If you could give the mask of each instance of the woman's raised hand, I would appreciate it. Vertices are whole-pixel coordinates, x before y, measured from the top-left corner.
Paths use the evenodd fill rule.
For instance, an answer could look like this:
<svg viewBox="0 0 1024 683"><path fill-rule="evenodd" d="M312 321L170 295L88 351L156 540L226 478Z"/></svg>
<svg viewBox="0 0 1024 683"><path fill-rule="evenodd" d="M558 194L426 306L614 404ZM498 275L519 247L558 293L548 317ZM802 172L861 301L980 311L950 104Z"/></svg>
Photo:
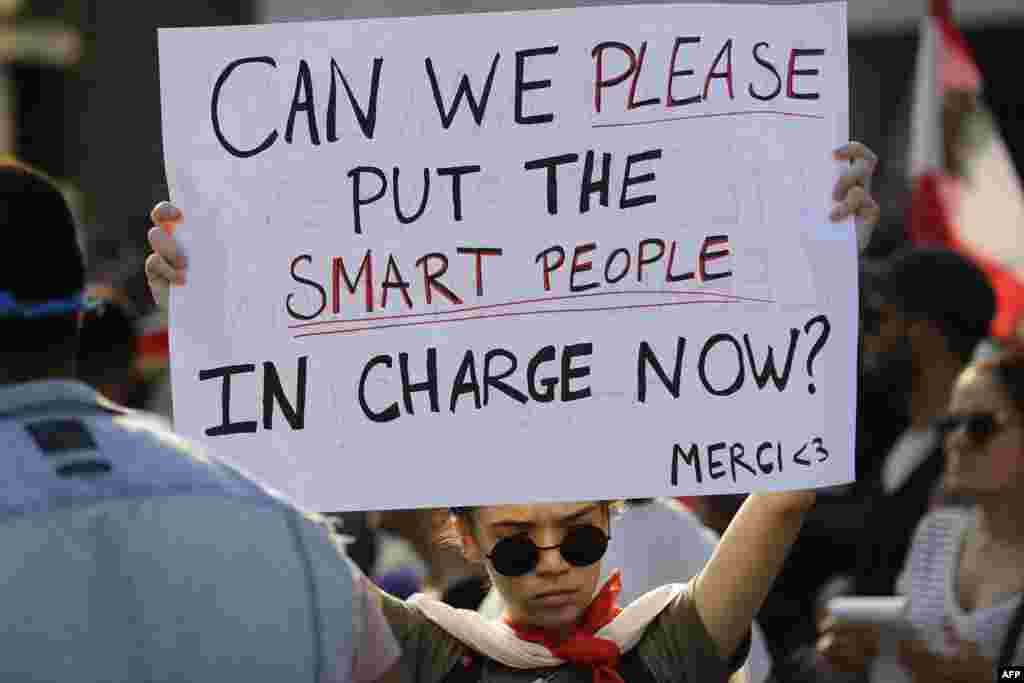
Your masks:
<svg viewBox="0 0 1024 683"><path fill-rule="evenodd" d="M849 161L849 168L844 171L834 187L832 198L836 204L830 214L830 221L839 222L854 215L856 221L858 253L862 253L866 247L873 231L881 216L880 207L870 193L871 178L878 164L878 158L868 147L858 142L851 142L833 151L833 158L837 161Z"/></svg>
<svg viewBox="0 0 1024 683"><path fill-rule="evenodd" d="M148 232L148 241L154 252L145 261L145 271L152 296L161 309L167 310L169 288L171 284L185 284L186 262L184 252L174 235L174 227L184 219L180 209L166 201L162 201L152 209L150 217L154 225Z"/></svg>

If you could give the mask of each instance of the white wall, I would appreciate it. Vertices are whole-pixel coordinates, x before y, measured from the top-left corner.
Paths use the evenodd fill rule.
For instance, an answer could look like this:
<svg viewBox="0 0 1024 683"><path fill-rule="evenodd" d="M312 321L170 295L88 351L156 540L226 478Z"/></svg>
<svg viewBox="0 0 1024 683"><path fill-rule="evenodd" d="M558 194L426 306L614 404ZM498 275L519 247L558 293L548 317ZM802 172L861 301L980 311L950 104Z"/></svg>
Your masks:
<svg viewBox="0 0 1024 683"><path fill-rule="evenodd" d="M362 18L380 16L408 16L437 13L496 10L521 10L597 4L618 4L637 0L527 0L256 0L259 21L328 18ZM857 33L899 31L913 28L927 6L927 0L849 0L849 31ZM1024 24L1024 0L953 0L954 12L959 22L966 26L1000 23L1013 19Z"/></svg>

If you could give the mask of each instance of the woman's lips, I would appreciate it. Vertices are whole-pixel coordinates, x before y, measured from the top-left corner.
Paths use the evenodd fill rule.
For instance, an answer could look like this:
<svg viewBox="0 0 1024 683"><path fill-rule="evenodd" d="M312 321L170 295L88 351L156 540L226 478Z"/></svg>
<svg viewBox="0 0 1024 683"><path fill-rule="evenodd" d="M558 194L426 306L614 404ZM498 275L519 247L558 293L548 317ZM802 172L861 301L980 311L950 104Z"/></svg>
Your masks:
<svg viewBox="0 0 1024 683"><path fill-rule="evenodd" d="M542 606L551 608L567 606L575 603L577 591L561 591L559 592L552 592L540 594L532 600Z"/></svg>

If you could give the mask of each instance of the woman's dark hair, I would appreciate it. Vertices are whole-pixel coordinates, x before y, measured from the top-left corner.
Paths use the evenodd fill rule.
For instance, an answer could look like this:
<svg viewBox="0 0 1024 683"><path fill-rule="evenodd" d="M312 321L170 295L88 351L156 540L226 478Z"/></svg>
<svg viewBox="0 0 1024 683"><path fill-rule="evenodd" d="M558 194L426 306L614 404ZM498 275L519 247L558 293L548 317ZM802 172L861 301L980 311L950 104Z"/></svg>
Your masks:
<svg viewBox="0 0 1024 683"><path fill-rule="evenodd" d="M1020 415L1024 415L1024 346L1017 342L1012 342L1009 347L977 362L972 366L977 370L991 373L997 380L1013 403L1015 408Z"/></svg>

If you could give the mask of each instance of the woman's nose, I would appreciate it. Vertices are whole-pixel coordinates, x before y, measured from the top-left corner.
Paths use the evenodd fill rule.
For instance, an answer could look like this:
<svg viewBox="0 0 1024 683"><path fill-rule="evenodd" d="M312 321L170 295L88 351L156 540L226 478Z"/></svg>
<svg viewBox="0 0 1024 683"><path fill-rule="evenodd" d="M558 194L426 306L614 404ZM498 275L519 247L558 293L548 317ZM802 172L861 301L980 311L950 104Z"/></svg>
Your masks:
<svg viewBox="0 0 1024 683"><path fill-rule="evenodd" d="M561 574L566 572L572 567L564 560L558 548L552 548L550 549L540 550L540 557L536 571L538 575L544 575Z"/></svg>
<svg viewBox="0 0 1024 683"><path fill-rule="evenodd" d="M560 547L556 547L563 541L562 534L554 532L541 532L535 540L539 548L539 562L536 570L538 574L555 574L562 573L568 570L570 566L561 555Z"/></svg>
<svg viewBox="0 0 1024 683"><path fill-rule="evenodd" d="M943 445L944 449L947 453L955 452L959 453L967 449L970 445L970 441L967 436L965 426L959 426L946 433Z"/></svg>

